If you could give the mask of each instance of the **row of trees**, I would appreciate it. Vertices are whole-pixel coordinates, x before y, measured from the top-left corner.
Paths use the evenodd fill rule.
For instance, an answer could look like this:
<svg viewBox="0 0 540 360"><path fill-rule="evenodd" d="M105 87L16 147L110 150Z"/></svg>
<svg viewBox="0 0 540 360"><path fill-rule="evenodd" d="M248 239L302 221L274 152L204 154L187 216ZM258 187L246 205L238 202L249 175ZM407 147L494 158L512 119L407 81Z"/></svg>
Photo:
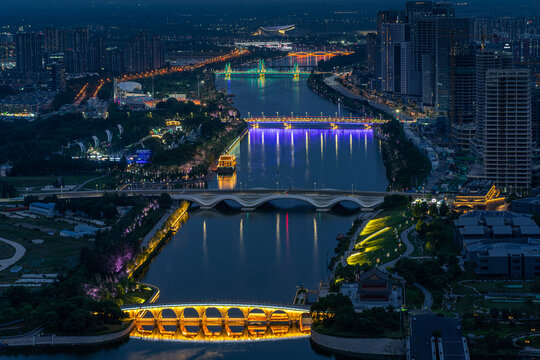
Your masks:
<svg viewBox="0 0 540 360"><path fill-rule="evenodd" d="M322 298L316 303L311 306L311 311L314 322L314 326L316 330L329 334L360 337L377 337L382 336L390 332L396 332L400 330L400 312L396 312L392 307L384 308L377 307L364 310L360 313L355 312L353 305L349 297L339 293L337 294L331 294Z"/></svg>
<svg viewBox="0 0 540 360"><path fill-rule="evenodd" d="M383 159L386 166L387 178L389 179L391 189L396 190L406 190L415 187L423 182L431 170L431 164L429 160L411 141L407 139L402 126L397 120L394 119L380 126L381 130L387 140L383 141L382 151Z"/></svg>

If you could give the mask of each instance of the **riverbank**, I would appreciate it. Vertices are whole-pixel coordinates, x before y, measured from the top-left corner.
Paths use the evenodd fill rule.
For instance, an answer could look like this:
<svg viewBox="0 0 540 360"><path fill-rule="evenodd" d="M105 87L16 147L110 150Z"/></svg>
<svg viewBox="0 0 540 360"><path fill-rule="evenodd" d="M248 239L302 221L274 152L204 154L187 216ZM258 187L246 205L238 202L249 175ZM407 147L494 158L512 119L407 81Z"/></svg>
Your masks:
<svg viewBox="0 0 540 360"><path fill-rule="evenodd" d="M341 85L331 86L325 79L323 75L318 74L310 76L307 83L309 88L318 95L325 99L335 103L340 102L348 109L364 114L370 112L383 119L389 120L388 122L376 127L375 133L382 143L382 148L383 160L386 167L387 177L390 183L389 190L406 190L418 187L426 179L430 172L431 168L431 164L429 160L407 137L402 126L395 118L390 110L381 106L375 107L368 100L340 89Z"/></svg>
<svg viewBox="0 0 540 360"><path fill-rule="evenodd" d="M31 347L69 347L92 346L99 346L107 344L119 342L129 337L129 335L136 323L133 320L128 324L130 325L121 331L107 334L90 336L80 335L82 336L60 336L52 335L40 336L41 329L37 329L27 334L20 336L0 338L0 345L6 346L7 350Z"/></svg>
<svg viewBox="0 0 540 360"><path fill-rule="evenodd" d="M141 251L137 256L135 263L132 268L127 269L128 278L135 275L145 267L158 251L171 236L178 231L182 220L186 218L189 205L187 202L182 202L178 208L175 211L166 213L158 223L146 237L141 246Z"/></svg>
<svg viewBox="0 0 540 360"><path fill-rule="evenodd" d="M380 338L349 338L332 336L323 334L315 331L312 326L311 335L311 341L317 346L335 353L351 357L366 359L402 359L406 354L406 343L404 339Z"/></svg>

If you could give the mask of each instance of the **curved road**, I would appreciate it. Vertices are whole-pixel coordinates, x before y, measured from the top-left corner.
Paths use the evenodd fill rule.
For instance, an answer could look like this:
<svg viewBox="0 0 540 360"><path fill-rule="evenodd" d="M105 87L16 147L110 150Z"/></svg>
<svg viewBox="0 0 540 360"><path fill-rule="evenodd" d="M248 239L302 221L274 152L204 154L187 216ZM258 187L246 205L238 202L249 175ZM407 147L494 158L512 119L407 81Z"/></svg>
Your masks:
<svg viewBox="0 0 540 360"><path fill-rule="evenodd" d="M405 244L407 249L404 254L397 258L381 265L379 267L380 270L386 271L387 268L394 266L396 262L400 259L404 257L410 257L414 250L414 246L410 242L408 239L409 232L415 229L415 225L413 225L401 232L401 241ZM429 310L430 310L433 303L433 299L430 292L418 283L413 284L420 289L424 295L424 299L423 308Z"/></svg>
<svg viewBox="0 0 540 360"><path fill-rule="evenodd" d="M0 241L12 246L16 249L15 253L12 257L8 259L4 259L0 260L0 271L6 270L9 267L14 264L23 257L26 251L26 249L20 244L16 242L2 238L0 238Z"/></svg>

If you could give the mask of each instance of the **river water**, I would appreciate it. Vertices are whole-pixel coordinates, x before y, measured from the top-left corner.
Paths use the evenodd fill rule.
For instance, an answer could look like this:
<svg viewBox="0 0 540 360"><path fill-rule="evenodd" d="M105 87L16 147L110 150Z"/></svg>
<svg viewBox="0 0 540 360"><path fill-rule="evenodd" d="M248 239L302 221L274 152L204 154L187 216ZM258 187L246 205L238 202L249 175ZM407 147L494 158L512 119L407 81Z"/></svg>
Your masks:
<svg viewBox="0 0 540 360"><path fill-rule="evenodd" d="M318 213L304 203L281 201L251 213L243 213L234 209L235 204L227 204L218 210L192 210L185 224L153 260L142 280L157 286L161 289L160 301L209 300L268 301L292 304L296 287L302 285L315 290L320 281L328 277L327 262L333 255L337 235L348 231L356 214L349 211ZM209 184L214 188L329 188L340 189L385 190L387 184L378 141L370 130L356 129L335 130L315 129L260 129L252 129L234 150L238 160L237 170L234 176L216 179ZM82 358L87 359L275 359L279 358L316 359L328 357L312 348L308 337L294 340L200 344L173 342L157 342L132 339L120 345L88 353L35 354L14 356L13 358L40 359L51 357L58 359ZM235 94L235 106L244 114L261 112L303 113L332 115L338 108L315 95L306 87L305 79L274 78L260 79L234 78L230 80L218 79L217 86Z"/></svg>

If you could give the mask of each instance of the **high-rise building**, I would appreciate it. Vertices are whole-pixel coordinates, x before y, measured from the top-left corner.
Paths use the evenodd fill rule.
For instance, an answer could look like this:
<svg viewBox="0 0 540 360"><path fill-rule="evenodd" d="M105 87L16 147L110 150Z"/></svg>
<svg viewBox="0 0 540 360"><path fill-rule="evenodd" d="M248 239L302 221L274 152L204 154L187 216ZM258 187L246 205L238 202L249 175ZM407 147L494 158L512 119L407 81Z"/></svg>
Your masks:
<svg viewBox="0 0 540 360"><path fill-rule="evenodd" d="M114 74L118 74L126 71L125 68L124 63L125 51L115 48L111 49L107 49L106 54L106 71Z"/></svg>
<svg viewBox="0 0 540 360"><path fill-rule="evenodd" d="M452 62L450 78L451 80L450 87L451 101L448 114L452 141L459 148L466 150L470 149L470 143L474 137L475 127L474 119L475 115L474 101L475 97L475 80L474 51L470 48L462 53L453 55L451 62Z"/></svg>
<svg viewBox="0 0 540 360"><path fill-rule="evenodd" d="M0 69L10 68L14 66L15 62L15 46L14 37L10 34L3 33L5 34L0 34Z"/></svg>
<svg viewBox="0 0 540 360"><path fill-rule="evenodd" d="M409 75L411 64L411 51L409 37L409 28L407 23L385 23L380 25L381 62L380 66L381 72L381 91L386 93L401 94L408 94Z"/></svg>
<svg viewBox="0 0 540 360"><path fill-rule="evenodd" d="M124 64L127 72L142 72L146 71L150 69L150 64L152 56L151 45L148 40L148 34L145 32L140 32L129 41L125 48L124 60Z"/></svg>
<svg viewBox="0 0 540 360"><path fill-rule="evenodd" d="M421 97L422 103L426 106L434 106L436 101L436 76L435 72L436 68L437 34L437 18L451 18L455 16L455 10L452 4L445 2L419 1L406 1L406 11L405 9L407 21L410 25L412 48L412 69L410 79L410 94Z"/></svg>
<svg viewBox="0 0 540 360"><path fill-rule="evenodd" d="M165 51L163 42L162 38L158 35L154 35L152 38L152 60L150 66L153 69L159 69L165 67Z"/></svg>
<svg viewBox="0 0 540 360"><path fill-rule="evenodd" d="M531 116L530 78L528 70L518 69L488 69L485 78L483 152L483 162L484 176L488 179L493 181L496 185L509 191L517 189L526 189L531 187L532 167L531 163L532 151Z"/></svg>
<svg viewBox="0 0 540 360"><path fill-rule="evenodd" d="M377 13L377 30L376 41L375 48L376 46L375 59L375 87L377 91L382 91L382 70L381 66L382 60L382 53L383 51L381 41L381 33L383 24L396 23L400 23L404 22L405 17L405 13L400 10L384 10Z"/></svg>
<svg viewBox="0 0 540 360"><path fill-rule="evenodd" d="M436 110L439 115L448 116L452 106L454 96L462 97L461 95L453 93L456 89L455 85L456 65L456 57L469 52L469 20L467 19L441 17L436 19L436 39L435 78Z"/></svg>
<svg viewBox="0 0 540 360"><path fill-rule="evenodd" d="M540 84L535 84L531 90L531 117L532 127L533 145L538 148L540 145Z"/></svg>
<svg viewBox="0 0 540 360"><path fill-rule="evenodd" d="M49 78L49 86L52 91L61 91L65 89L66 82L65 81L65 71L63 63L54 63L56 62L47 64L46 68Z"/></svg>
<svg viewBox="0 0 540 360"><path fill-rule="evenodd" d="M471 144L471 150L481 159L483 152L485 105L485 88L487 71L491 69L510 69L512 66L512 55L509 53L483 48L476 52L475 57L475 136L473 141Z"/></svg>
<svg viewBox="0 0 540 360"><path fill-rule="evenodd" d="M23 73L34 72L40 72L43 68L43 35L36 33L20 33L16 35L16 70Z"/></svg>
<svg viewBox="0 0 540 360"><path fill-rule="evenodd" d="M90 42L89 51L89 62L88 66L89 70L94 71L104 71L106 64L106 49L105 42L104 38L101 37L94 39Z"/></svg>
<svg viewBox="0 0 540 360"><path fill-rule="evenodd" d="M63 42L61 42L60 37L62 33L58 29L52 28L47 28L43 30L44 36L44 51L47 52L57 52L65 50L66 49L61 49L61 44L63 44Z"/></svg>
<svg viewBox="0 0 540 360"><path fill-rule="evenodd" d="M376 45L377 43L377 34L375 33L368 33L366 36L366 67L369 72L373 73L375 70L375 62L377 58L377 52L378 50Z"/></svg>

